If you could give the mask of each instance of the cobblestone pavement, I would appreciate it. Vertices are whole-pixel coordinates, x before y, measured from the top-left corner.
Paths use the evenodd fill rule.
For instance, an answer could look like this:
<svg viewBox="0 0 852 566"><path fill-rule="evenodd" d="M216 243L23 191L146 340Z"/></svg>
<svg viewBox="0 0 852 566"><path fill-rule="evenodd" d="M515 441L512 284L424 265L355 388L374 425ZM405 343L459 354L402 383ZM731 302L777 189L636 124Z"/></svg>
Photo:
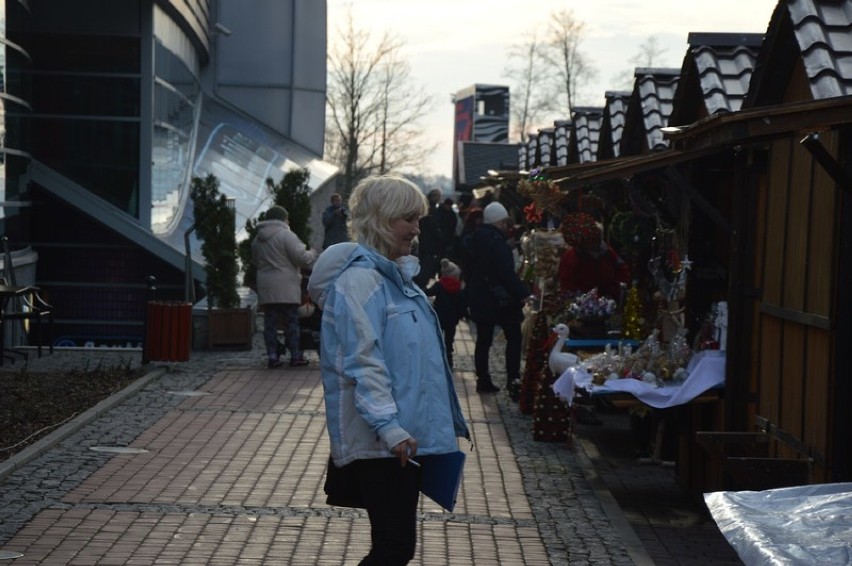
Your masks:
<svg viewBox="0 0 852 566"><path fill-rule="evenodd" d="M149 376L93 412L98 415L71 423L36 447L0 464L0 551L23 553L14 564L353 564L367 552L370 525L362 511L325 506L322 483L327 453L321 392L315 352L306 352L313 361L308 367L266 371L258 333L253 350L240 352L193 352L188 363L151 363ZM603 479L623 474L628 488L632 471L615 457L602 456L580 426L573 450L562 444L533 441L530 416L522 414L504 391L496 395L476 395L472 370L473 341L461 326L455 355L457 388L473 432L473 450L464 442L469 458L456 512L446 513L425 498L421 504L418 553L413 564L541 565L738 563L711 521L682 521L667 532L640 511L629 519ZM101 358L104 363L142 363L139 351L62 351L29 361L31 370L80 367ZM504 379L500 340L496 340L491 367L498 383ZM678 553L699 525L705 535L691 553ZM104 446L143 448L142 454L115 454L89 449ZM661 474L656 484L673 493L678 489ZM701 514L684 499L690 517ZM658 537L673 537L667 544Z"/></svg>

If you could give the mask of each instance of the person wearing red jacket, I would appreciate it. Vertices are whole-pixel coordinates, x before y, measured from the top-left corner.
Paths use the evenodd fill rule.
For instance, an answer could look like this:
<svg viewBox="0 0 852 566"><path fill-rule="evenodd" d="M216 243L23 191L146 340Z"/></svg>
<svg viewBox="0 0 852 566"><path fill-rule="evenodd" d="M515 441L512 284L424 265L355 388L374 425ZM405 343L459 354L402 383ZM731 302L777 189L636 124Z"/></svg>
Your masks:
<svg viewBox="0 0 852 566"><path fill-rule="evenodd" d="M426 295L435 297L433 306L438 316L444 339L448 363L453 369L453 346L457 325L461 319L469 317L468 310L467 294L461 280L461 269L447 258L442 258L441 263L441 277L424 291Z"/></svg>
<svg viewBox="0 0 852 566"><path fill-rule="evenodd" d="M563 224L563 233L569 246L560 259L558 272L561 292L585 293L596 287L599 295L606 296L620 302L622 285L629 285L631 278L629 267L613 248L604 241L602 227L592 216L585 213L573 213Z"/></svg>

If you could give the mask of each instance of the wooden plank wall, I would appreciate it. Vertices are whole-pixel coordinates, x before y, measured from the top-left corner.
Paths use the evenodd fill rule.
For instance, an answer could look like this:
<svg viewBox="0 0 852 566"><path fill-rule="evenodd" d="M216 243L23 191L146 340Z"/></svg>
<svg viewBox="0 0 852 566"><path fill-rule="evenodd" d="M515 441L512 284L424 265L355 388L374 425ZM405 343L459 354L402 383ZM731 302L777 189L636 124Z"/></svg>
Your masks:
<svg viewBox="0 0 852 566"><path fill-rule="evenodd" d="M794 138L774 141L770 151L770 168L766 187L760 188L755 265L755 287L763 291L754 313L755 332L752 338L753 360L757 360L755 391L758 400L754 411L796 438L817 457L812 481L825 481L830 472L825 462L830 461L831 451L832 386L834 371L833 333L831 320L832 299L836 277L838 214L838 195L833 181ZM836 154L837 138L836 134L826 134L821 139L832 154ZM788 457L802 456L782 442L777 447L777 456Z"/></svg>

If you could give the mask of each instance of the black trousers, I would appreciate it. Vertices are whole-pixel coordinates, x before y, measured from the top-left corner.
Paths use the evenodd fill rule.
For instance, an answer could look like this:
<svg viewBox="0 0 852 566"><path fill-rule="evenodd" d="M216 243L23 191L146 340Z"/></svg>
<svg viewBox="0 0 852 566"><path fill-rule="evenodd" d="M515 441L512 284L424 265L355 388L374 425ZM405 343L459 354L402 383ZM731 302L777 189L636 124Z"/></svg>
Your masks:
<svg viewBox="0 0 852 566"><path fill-rule="evenodd" d="M388 566L405 565L414 557L417 534L417 521L416 516L419 499L419 480L417 468L411 465L402 468L397 458L359 460L355 462L362 496L371 524L371 551L360 563L361 566Z"/></svg>
<svg viewBox="0 0 852 566"><path fill-rule="evenodd" d="M506 339L505 363L508 383L520 379L521 349L522 344L521 325L519 321L508 320L500 321L481 321L476 321L476 337L474 358L476 375L480 378L490 378L489 365L489 352L493 342L495 326L500 326Z"/></svg>
<svg viewBox="0 0 852 566"><path fill-rule="evenodd" d="M449 364L452 369L453 366L454 340L456 332L457 324L446 324L442 326L442 330L446 353Z"/></svg>

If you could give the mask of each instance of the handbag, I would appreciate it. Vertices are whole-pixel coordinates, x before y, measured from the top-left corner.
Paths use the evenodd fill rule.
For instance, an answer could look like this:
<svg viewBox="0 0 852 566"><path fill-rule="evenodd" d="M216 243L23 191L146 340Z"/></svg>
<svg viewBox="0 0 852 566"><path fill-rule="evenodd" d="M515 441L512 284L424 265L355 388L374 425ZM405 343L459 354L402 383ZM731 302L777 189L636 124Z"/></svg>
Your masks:
<svg viewBox="0 0 852 566"><path fill-rule="evenodd" d="M355 470L356 463L351 463L342 467L337 467L329 455L324 490L327 496L326 503L333 506L360 508L365 508L366 505L361 494L358 476L356 469Z"/></svg>

